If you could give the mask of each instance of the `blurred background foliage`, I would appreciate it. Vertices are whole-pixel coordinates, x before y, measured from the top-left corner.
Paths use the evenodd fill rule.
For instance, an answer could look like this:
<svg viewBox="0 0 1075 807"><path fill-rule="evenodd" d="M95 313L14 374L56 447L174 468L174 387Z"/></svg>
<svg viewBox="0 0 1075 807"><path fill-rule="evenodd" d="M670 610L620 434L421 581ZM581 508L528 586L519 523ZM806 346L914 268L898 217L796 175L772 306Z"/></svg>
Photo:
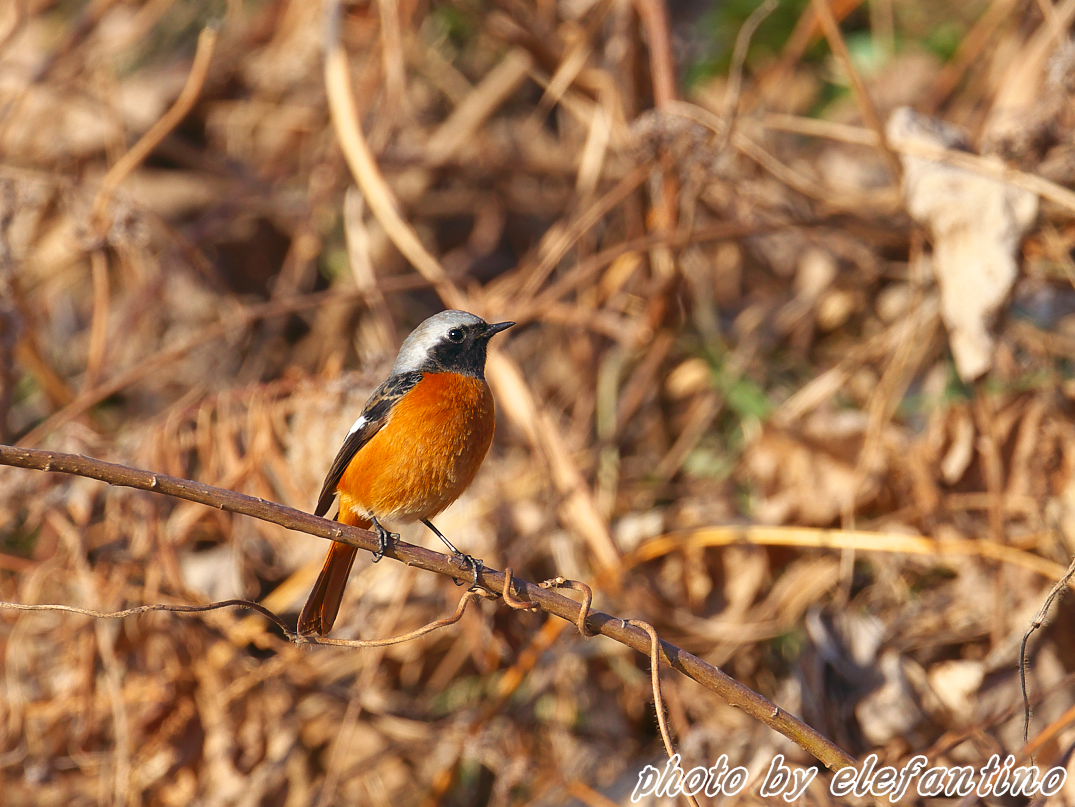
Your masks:
<svg viewBox="0 0 1075 807"><path fill-rule="evenodd" d="M1039 765L1069 765L1075 737L1073 611L1067 602L1031 644L1032 745L1023 749L1016 655L1021 635L1075 548L1073 209L1061 192L1073 185L1071 3L1048 0L831 0L851 62L838 58L809 0L783 0L758 26L738 64L733 45L758 3L569 0L433 2L347 3L341 30L362 128L400 209L474 312L517 322L489 370L500 414L496 445L472 490L437 523L463 549L533 580L560 575L594 583L597 608L653 622L663 636L719 665L859 756L874 750L891 764L923 752L936 764L981 764L991 754L1034 752ZM332 454L406 333L445 299L398 251L347 169L329 113L323 70L326 6L306 0L11 0L0 5L0 438L156 469L310 509ZM626 803L642 764L663 764L644 657L544 619L484 603L451 628L403 645L368 651L292 647L256 616L153 614L112 624L56 613L5 614L1 623L0 780L5 804L310 805L600 805ZM321 564L323 542L200 507L84 481L4 468L0 490L0 599L113 607L253 597L293 619ZM955 359L937 280L937 226L907 212L907 156L877 147L869 107L885 122L902 105L963 130L962 148L1048 182L1028 226L1012 227L1016 279L986 323L986 369L972 375ZM723 752L758 778L775 752L808 766L804 753L672 672L664 674L668 714L686 763L710 765ZM368 638L400 633L450 612L460 592L441 578L359 561L335 634ZM181 95L205 24L219 31L211 63L189 111L103 200L101 182ZM939 190L940 208L976 216L977 204ZM937 554L920 537L949 541L955 554ZM404 540L427 542L423 529L403 527ZM760 803L752 789L725 803Z"/></svg>

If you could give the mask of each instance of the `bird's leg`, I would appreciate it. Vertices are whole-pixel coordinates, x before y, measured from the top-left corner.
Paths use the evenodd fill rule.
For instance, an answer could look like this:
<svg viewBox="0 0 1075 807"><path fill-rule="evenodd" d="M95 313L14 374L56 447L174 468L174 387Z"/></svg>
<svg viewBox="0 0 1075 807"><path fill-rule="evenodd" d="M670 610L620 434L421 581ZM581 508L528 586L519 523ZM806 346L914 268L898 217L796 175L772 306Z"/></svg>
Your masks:
<svg viewBox="0 0 1075 807"><path fill-rule="evenodd" d="M453 555L459 558L472 572L472 588L478 586L478 577L479 571L483 566L483 561L460 551L444 536L430 520L426 519L422 519L422 523L432 530L449 549ZM455 581L460 585L459 581Z"/></svg>
<svg viewBox="0 0 1075 807"><path fill-rule="evenodd" d="M390 532L382 526L376 517L371 516L372 524L378 535L379 543L379 548L373 555L372 562L376 563L383 557L386 551L390 548L392 543L400 538L400 534Z"/></svg>

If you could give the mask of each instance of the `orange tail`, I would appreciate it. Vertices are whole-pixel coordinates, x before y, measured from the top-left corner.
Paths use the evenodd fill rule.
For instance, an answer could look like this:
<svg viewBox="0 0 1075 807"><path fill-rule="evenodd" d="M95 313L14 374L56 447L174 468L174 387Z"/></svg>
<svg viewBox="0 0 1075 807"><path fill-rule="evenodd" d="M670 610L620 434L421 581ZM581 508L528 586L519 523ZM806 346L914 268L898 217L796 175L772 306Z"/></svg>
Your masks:
<svg viewBox="0 0 1075 807"><path fill-rule="evenodd" d="M320 574L301 612L297 626L298 633L302 635L313 633L325 636L331 629L338 613L348 578L357 552L356 548L346 544L334 542L331 546ZM362 528L368 529L371 523L363 519L349 518L346 522Z"/></svg>

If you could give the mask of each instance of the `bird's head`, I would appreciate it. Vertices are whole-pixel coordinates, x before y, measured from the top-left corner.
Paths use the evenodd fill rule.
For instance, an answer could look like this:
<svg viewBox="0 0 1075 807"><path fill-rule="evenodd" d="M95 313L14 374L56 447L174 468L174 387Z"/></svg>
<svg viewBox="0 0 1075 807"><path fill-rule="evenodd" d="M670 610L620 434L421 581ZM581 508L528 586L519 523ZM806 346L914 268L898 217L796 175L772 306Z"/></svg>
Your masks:
<svg viewBox="0 0 1075 807"><path fill-rule="evenodd" d="M484 379L484 371L488 342L492 336L513 326L514 322L489 323L474 314L458 310L446 310L427 318L404 340L393 368L393 375L414 371L435 372L455 372Z"/></svg>

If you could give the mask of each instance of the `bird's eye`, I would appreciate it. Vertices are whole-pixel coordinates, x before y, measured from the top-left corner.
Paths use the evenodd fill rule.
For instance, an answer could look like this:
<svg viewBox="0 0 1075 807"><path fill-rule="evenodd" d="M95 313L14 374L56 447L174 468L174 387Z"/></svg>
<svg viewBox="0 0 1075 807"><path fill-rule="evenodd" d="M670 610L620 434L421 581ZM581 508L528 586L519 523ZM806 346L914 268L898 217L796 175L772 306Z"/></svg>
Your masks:
<svg viewBox="0 0 1075 807"><path fill-rule="evenodd" d="M452 328L447 332L447 336L450 341L456 343L462 343L465 337L464 331L460 328Z"/></svg>

